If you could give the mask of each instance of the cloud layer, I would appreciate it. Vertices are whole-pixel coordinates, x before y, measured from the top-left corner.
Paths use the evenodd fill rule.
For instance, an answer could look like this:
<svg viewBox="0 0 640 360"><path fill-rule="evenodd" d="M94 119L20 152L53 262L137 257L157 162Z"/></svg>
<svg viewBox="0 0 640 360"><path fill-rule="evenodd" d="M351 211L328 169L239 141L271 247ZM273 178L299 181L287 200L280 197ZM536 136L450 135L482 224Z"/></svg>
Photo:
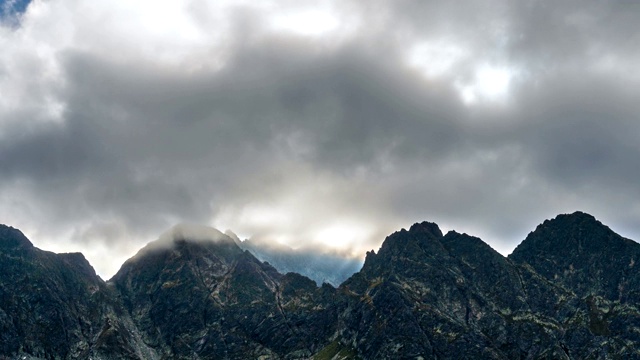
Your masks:
<svg viewBox="0 0 640 360"><path fill-rule="evenodd" d="M357 254L378 246L388 232L424 219L479 236L503 253L508 253L539 222L561 212L588 211L626 236L640 238L639 148L637 144L640 78L634 66L640 61L639 6L633 2L567 1L492 1L453 3L430 1L325 1L238 1L128 2L59 0L31 2L23 14L4 9L0 34L0 221L23 229L39 246L58 251L83 251L102 276L109 277L124 259L175 223L190 222L231 229L243 236L301 246L327 245Z"/></svg>

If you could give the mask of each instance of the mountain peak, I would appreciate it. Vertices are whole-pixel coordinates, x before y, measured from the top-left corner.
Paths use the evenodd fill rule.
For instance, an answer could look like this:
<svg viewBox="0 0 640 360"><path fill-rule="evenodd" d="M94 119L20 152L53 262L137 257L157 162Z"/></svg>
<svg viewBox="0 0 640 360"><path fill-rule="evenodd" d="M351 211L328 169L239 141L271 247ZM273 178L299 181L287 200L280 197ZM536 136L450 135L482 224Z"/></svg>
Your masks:
<svg viewBox="0 0 640 360"><path fill-rule="evenodd" d="M384 256L382 257L395 256L402 254L412 256L422 251L417 251L418 248L434 246L435 245L429 243L437 243L436 246L440 246L438 241L443 237L443 235L437 224L425 221L413 224L408 231L404 230L394 233L387 237L381 246L377 256Z"/></svg>
<svg viewBox="0 0 640 360"><path fill-rule="evenodd" d="M528 264L538 273L554 283L562 284L581 296L594 295L604 296L612 300L625 300L620 289L635 287L628 283L632 277L629 272L640 255L640 245L633 241L622 237L591 215L581 212L559 215L553 219L544 221L509 255L509 259L517 263Z"/></svg>
<svg viewBox="0 0 640 360"><path fill-rule="evenodd" d="M594 216L585 212L584 212L578 210L570 214L560 214L556 217L563 217L578 218L592 220L596 220Z"/></svg>
<svg viewBox="0 0 640 360"><path fill-rule="evenodd" d="M185 242L204 243L231 243L235 244L235 241L227 235L212 227L201 225L189 224L185 223L181 223L174 226L162 234L160 236L157 240L147 245L153 248L158 247L164 247Z"/></svg>
<svg viewBox="0 0 640 360"><path fill-rule="evenodd" d="M574 225L587 225L604 226L601 222L596 219L593 215L580 211L576 211L569 214L562 214L558 215L553 219L549 220L545 220L541 226L546 225L564 226L573 224Z"/></svg>
<svg viewBox="0 0 640 360"><path fill-rule="evenodd" d="M20 230L16 229L12 227L0 224L0 249L7 250L24 249L33 248L33 245Z"/></svg>
<svg viewBox="0 0 640 360"><path fill-rule="evenodd" d="M161 235L159 239L175 240L173 241L182 240L211 240L216 241L224 237L224 234L215 228L202 225L183 223L179 223L174 226Z"/></svg>
<svg viewBox="0 0 640 360"><path fill-rule="evenodd" d="M542 252L555 256L559 254L563 254L570 255L566 252L597 252L605 249L611 241L617 241L622 238L614 233L611 229L600 222L593 216L583 212L577 211L570 214L561 214L550 220L546 220L533 231L527 237L521 244L516 247L511 257L530 256Z"/></svg>
<svg viewBox="0 0 640 360"><path fill-rule="evenodd" d="M421 233L430 235L439 238L443 236L443 235L437 224L425 221L420 223L416 223L411 226L409 232L414 233Z"/></svg>

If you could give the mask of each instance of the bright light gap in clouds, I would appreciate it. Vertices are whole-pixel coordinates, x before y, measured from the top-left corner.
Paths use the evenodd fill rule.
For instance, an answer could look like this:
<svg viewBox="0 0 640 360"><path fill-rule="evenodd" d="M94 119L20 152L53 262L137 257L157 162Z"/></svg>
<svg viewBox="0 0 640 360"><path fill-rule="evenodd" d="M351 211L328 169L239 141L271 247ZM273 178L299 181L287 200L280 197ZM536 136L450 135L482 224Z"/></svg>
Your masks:
<svg viewBox="0 0 640 360"><path fill-rule="evenodd" d="M305 36L321 36L337 29L339 25L339 20L329 12L318 9L310 10L298 11L275 15L270 19L270 24L275 30L289 32Z"/></svg>

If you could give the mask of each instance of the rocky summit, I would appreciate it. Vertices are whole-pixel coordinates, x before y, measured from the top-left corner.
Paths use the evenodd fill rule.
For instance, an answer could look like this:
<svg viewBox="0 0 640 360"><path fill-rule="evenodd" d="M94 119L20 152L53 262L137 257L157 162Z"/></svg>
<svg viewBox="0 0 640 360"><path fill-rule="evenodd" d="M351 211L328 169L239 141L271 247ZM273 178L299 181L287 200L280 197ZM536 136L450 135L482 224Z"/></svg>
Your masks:
<svg viewBox="0 0 640 360"><path fill-rule="evenodd" d="M362 269L337 287L321 284L296 273L281 274L269 264L259 260L230 237L208 227L195 232L176 227L129 259L112 279L103 282L81 254L55 254L37 249L16 229L0 225L0 359L640 359L640 277L637 270L640 259L640 245L617 234L590 215L578 212L550 219L540 225L506 258L478 238L452 231L444 235L436 224L423 222L389 235L377 252L368 252Z"/></svg>

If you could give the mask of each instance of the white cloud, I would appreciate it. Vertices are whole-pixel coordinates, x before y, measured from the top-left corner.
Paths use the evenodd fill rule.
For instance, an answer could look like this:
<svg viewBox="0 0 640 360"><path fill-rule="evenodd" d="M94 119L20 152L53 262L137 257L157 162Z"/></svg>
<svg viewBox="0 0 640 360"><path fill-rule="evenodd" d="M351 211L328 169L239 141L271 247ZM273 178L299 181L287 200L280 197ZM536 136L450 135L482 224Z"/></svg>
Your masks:
<svg viewBox="0 0 640 360"><path fill-rule="evenodd" d="M433 77L452 76L460 62L467 60L470 54L468 50L461 45L457 44L454 39L436 39L438 40L422 42L410 47L408 58L408 65L417 68L429 78Z"/></svg>
<svg viewBox="0 0 640 360"><path fill-rule="evenodd" d="M458 80L456 85L465 104L472 105L478 103L486 102L503 103L507 101L510 93L510 85L516 75L515 71L506 67L494 66L483 64L476 67L471 79L468 81Z"/></svg>

